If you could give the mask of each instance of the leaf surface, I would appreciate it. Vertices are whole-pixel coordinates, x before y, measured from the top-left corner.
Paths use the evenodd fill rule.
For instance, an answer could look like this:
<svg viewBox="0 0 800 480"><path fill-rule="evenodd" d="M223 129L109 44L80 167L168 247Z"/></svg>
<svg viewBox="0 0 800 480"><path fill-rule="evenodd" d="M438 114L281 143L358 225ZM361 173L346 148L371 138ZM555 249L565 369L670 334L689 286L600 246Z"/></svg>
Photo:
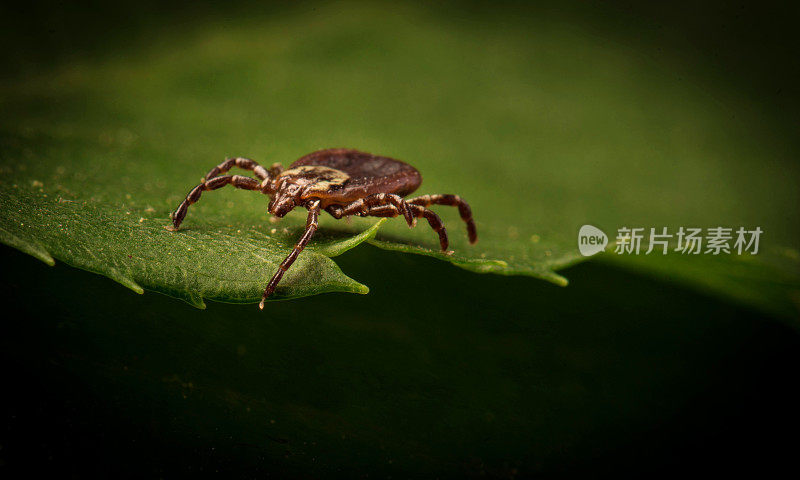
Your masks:
<svg viewBox="0 0 800 480"><path fill-rule="evenodd" d="M5 184L0 186L1 218L0 240L53 265L54 257L74 266L104 275L141 294L144 288L157 291L182 299L199 308L205 308L203 298L232 303L258 302L265 285L292 247L292 239L301 233L295 228L267 234L259 227L197 226L170 233L164 227L169 219L138 212L110 209L84 201L72 200ZM328 257L342 253L374 235L378 228L376 224L356 236L326 234L305 252L287 273L274 299L294 298L334 291L366 294L368 288L343 274L337 265Z"/></svg>

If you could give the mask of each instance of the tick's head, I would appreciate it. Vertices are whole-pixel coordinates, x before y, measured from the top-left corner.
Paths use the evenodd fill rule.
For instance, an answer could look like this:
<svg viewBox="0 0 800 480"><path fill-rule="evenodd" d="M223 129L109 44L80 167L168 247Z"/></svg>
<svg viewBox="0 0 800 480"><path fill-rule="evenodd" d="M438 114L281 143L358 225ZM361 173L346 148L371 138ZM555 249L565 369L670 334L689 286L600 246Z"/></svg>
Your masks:
<svg viewBox="0 0 800 480"><path fill-rule="evenodd" d="M270 202L268 209L269 213L276 217L281 218L291 211L294 207L298 205L298 201L300 192L300 188L296 185L284 183L281 187L275 194Z"/></svg>
<svg viewBox="0 0 800 480"><path fill-rule="evenodd" d="M279 218L283 217L293 209L296 205L294 199L290 197L279 197L275 196L269 205L269 213Z"/></svg>

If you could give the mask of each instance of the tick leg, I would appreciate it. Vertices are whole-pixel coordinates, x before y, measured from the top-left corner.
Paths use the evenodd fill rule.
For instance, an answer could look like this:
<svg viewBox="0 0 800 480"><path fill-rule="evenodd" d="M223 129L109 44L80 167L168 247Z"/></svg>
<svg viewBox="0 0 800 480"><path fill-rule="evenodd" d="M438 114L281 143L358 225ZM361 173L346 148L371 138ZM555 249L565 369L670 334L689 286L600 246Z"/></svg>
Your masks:
<svg viewBox="0 0 800 480"><path fill-rule="evenodd" d="M423 217L427 220L431 228L438 234L441 248L443 252L447 252L449 242L446 230L440 218L436 213L422 206L410 204L410 207L413 215L418 218ZM395 217L399 215L398 210L392 205L384 205L386 206L373 207L366 215L378 217Z"/></svg>
<svg viewBox="0 0 800 480"><path fill-rule="evenodd" d="M306 246L315 233L318 227L318 217L320 210L320 201L316 199L309 207L309 213L307 219L305 232L294 247L291 253L284 259L271 279L263 293L259 308L263 310L266 298L272 294L285 273L293 263Z"/></svg>
<svg viewBox="0 0 800 480"><path fill-rule="evenodd" d="M206 174L205 179L207 181L222 174L227 173L234 165L245 170L253 171L256 176L263 181L270 178L270 174L274 171L280 172L282 169L279 164L274 165L268 170L253 160L241 157L229 158L212 169ZM276 170L276 165L280 168Z"/></svg>
<svg viewBox="0 0 800 480"><path fill-rule="evenodd" d="M171 214L172 226L167 228L174 231L177 230L187 214L188 207L198 201L204 191L215 190L230 184L239 189L252 190L260 190L261 186L259 182L253 178L237 175L224 175L211 178L192 189L184 200L175 211Z"/></svg>
<svg viewBox="0 0 800 480"><path fill-rule="evenodd" d="M344 207L343 207L339 205L330 205L324 209L330 214L330 215L336 219L340 219L343 217L343 213Z"/></svg>
<svg viewBox="0 0 800 480"><path fill-rule="evenodd" d="M380 193L376 193L355 201L343 207L341 211L341 216L358 215L368 215L369 210L374 207L383 206L388 204L394 206L405 218L410 228L414 225L414 217L410 208L406 201L399 196L394 194Z"/></svg>
<svg viewBox="0 0 800 480"><path fill-rule="evenodd" d="M275 163L271 164L273 165L268 169L269 177L272 178L276 178L282 171L283 173L284 168L281 163Z"/></svg>
<svg viewBox="0 0 800 480"><path fill-rule="evenodd" d="M417 205L425 207L435 204L438 205L457 206L459 211L460 216L466 224L469 242L473 244L477 242L477 236L476 227L472 215L471 209L467 202L457 195L444 194L446 195L436 194L434 195L424 195L407 200L407 204Z"/></svg>

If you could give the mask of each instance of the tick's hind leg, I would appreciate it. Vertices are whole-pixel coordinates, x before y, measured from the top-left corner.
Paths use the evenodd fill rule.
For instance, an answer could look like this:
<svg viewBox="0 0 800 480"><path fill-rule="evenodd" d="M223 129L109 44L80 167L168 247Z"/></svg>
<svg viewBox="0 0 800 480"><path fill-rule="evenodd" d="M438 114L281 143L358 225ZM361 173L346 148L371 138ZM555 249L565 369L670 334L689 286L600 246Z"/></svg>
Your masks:
<svg viewBox="0 0 800 480"><path fill-rule="evenodd" d="M434 204L438 205L457 206L459 211L460 216L466 224L469 242L473 244L477 242L477 233L470 206L462 199L457 195L444 194L446 195L437 194L435 195L424 195L407 200L408 204L426 207Z"/></svg>
<svg viewBox="0 0 800 480"><path fill-rule="evenodd" d="M403 215L410 227L414 226L414 216L408 203L399 196L394 194L382 193L376 193L357 200L345 206L339 212L340 216L361 215L369 215L370 209L387 205L395 207L399 213ZM326 209L330 213L335 216L330 209Z"/></svg>
<svg viewBox="0 0 800 480"><path fill-rule="evenodd" d="M438 234L442 252L448 252L448 248L449 242L446 230L440 218L436 213L421 206L413 204L409 206L413 215L415 218L424 217L428 222L431 228ZM392 205L386 205L384 206L374 207L367 212L367 215L378 217L395 217L399 215L398 210Z"/></svg>
<svg viewBox="0 0 800 480"><path fill-rule="evenodd" d="M271 279L263 293L259 308L263 310L266 298L272 294L285 273L294 262L313 236L318 227L318 217L320 209L320 201L318 200L310 204L306 225L306 230L295 246L290 254L284 259Z"/></svg>
<svg viewBox="0 0 800 480"><path fill-rule="evenodd" d="M166 228L169 230L177 230L185 217L189 206L197 202L200 198L203 192L218 189L226 185L231 184L237 188L248 190L259 190L261 186L259 182L253 178L237 175L225 175L209 179L192 189L184 200L175 211L171 214L172 226Z"/></svg>

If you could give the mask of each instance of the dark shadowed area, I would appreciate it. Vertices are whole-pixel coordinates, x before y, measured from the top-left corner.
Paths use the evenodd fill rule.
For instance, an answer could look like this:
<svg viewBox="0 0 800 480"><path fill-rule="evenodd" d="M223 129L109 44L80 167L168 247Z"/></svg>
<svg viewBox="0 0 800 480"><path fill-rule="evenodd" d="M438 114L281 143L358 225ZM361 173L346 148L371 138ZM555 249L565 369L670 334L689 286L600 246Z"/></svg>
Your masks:
<svg viewBox="0 0 800 480"><path fill-rule="evenodd" d="M776 471L789 466L793 446L785 441L800 424L795 406L800 398L789 381L800 366L800 339L793 330L762 316L649 279L589 264L571 268L572 287L562 289L534 279L497 277L464 272L437 261L364 247L340 259L347 269L375 286L367 297L333 294L274 304L264 314L252 305L210 304L205 312L152 292L139 297L101 277L62 266L51 268L4 246L2 287L17 306L15 320L2 325L3 372L8 386L3 408L8 416L2 439L4 468L24 472L46 469L153 476L218 472L237 475L341 476L482 475L509 477L542 474L645 474L683 471L687 464L707 473Z"/></svg>

